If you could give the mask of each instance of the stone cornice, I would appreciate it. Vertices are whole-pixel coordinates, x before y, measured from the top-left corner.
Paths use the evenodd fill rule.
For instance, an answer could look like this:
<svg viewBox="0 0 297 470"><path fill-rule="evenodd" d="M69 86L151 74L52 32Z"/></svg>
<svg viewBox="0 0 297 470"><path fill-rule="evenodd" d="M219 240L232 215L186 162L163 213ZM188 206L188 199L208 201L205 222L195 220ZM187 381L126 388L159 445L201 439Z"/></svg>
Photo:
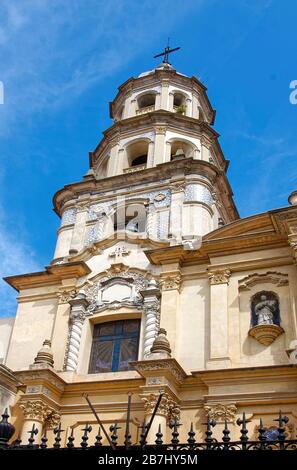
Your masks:
<svg viewBox="0 0 297 470"><path fill-rule="evenodd" d="M129 191L137 190L137 186L144 185L158 181L166 180L170 185L170 179L179 175L184 174L184 180L189 175L196 173L210 181L213 187L217 184L220 189L219 194L226 192L229 206L227 220L236 220L238 217L238 213L232 198L232 191L225 172L214 165L208 162L191 158L187 158L182 160L172 162L168 162L157 165L157 167L148 168L139 172L122 174L100 180L87 180L67 185L56 193L53 200L55 211L60 217L65 204L78 198L80 194L87 192L91 195L99 194L103 194L109 191L114 191L115 186L119 190L129 188Z"/></svg>
<svg viewBox="0 0 297 470"><path fill-rule="evenodd" d="M180 365L174 358L169 358L167 359L151 359L139 361L131 362L131 366L143 377L146 378L152 376L164 376L177 385L181 385L186 378L187 374Z"/></svg>
<svg viewBox="0 0 297 470"><path fill-rule="evenodd" d="M276 380L279 382L288 380L295 382L297 377L297 364L286 364L282 365L273 365L265 366L247 367L224 369L193 371L191 375L206 385L210 386L218 385L223 386L235 384L234 385L257 382L268 382Z"/></svg>
<svg viewBox="0 0 297 470"><path fill-rule="evenodd" d="M17 378L12 370L11 370L3 364L0 364L0 382L2 386L14 393L16 393L18 388L22 385L22 384L21 380Z"/></svg>
<svg viewBox="0 0 297 470"><path fill-rule="evenodd" d="M210 264L211 258L214 257L275 248L289 247L289 243L286 234L277 232L272 221L270 213L265 213L243 219L239 219L204 236L202 240L202 244L199 250L185 251L182 245L173 246L150 250L144 252L152 264L169 264L173 262L179 262L181 266L201 264ZM275 260L276 264L263 261L266 267L286 264L293 264L294 261L288 250L288 255L285 260ZM246 264L250 269L258 266L256 262L250 262ZM241 268L244 263L240 263Z"/></svg>
<svg viewBox="0 0 297 470"><path fill-rule="evenodd" d="M63 279L79 278L91 272L90 268L82 261L76 261L74 262L65 263L57 265L53 265L45 267L45 271L13 276L5 277L4 280L18 291L25 289L60 284Z"/></svg>
<svg viewBox="0 0 297 470"><path fill-rule="evenodd" d="M65 390L66 383L53 369L45 367L41 369L36 369L19 371L15 371L14 374L18 380L19 380L25 385L37 384L41 385L45 385L53 391L56 395L60 395Z"/></svg>

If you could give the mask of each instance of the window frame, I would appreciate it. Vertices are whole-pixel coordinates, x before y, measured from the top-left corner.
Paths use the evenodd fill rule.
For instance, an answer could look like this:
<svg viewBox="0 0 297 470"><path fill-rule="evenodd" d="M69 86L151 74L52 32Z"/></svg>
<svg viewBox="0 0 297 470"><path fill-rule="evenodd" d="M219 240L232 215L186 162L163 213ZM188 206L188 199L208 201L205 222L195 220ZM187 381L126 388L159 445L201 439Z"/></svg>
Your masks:
<svg viewBox="0 0 297 470"><path fill-rule="evenodd" d="M141 319L125 319L123 320L115 320L96 324L93 329L92 342L89 360L88 374L104 373L115 372L121 372L130 371L129 367L126 369L120 369L121 348L122 342L126 339L132 338L136 338L136 354L134 358L131 358L129 362L138 359L140 339L141 323ZM99 359L95 357L95 351L96 345L100 342L102 343L106 341L112 341L113 343L112 349L111 366L111 370L101 371L96 371L96 360ZM114 334L104 335L99 334L96 338L96 329L109 324L115 324ZM130 321L137 322L138 326L137 331L133 332L124 332L124 324Z"/></svg>

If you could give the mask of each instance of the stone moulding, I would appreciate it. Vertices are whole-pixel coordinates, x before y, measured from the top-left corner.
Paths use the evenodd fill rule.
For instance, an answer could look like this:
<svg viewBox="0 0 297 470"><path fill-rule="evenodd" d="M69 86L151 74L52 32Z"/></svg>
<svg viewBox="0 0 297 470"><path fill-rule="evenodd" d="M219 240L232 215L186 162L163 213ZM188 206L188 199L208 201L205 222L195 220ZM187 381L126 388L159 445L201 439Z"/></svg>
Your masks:
<svg viewBox="0 0 297 470"><path fill-rule="evenodd" d="M250 329L248 334L255 339L261 344L268 346L279 336L284 332L283 328L277 325L271 324L264 324L262 325L257 325L253 327Z"/></svg>
<svg viewBox="0 0 297 470"><path fill-rule="evenodd" d="M279 287L288 285L288 274L284 274L279 272L273 271L269 271L261 274L256 273L248 275L239 281L239 290L251 290L252 287L258 284L267 283L275 284L278 288Z"/></svg>

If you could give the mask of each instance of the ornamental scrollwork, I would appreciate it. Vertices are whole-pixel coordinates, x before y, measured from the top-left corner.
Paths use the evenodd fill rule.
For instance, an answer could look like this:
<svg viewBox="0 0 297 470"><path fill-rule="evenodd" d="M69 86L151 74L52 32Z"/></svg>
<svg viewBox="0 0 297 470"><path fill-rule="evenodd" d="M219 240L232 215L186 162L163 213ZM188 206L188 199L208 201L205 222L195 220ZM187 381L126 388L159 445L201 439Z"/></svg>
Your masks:
<svg viewBox="0 0 297 470"><path fill-rule="evenodd" d="M172 274L165 276L161 277L159 281L162 291L171 290L179 290L181 283L182 279L180 274L178 273L174 274Z"/></svg>
<svg viewBox="0 0 297 470"><path fill-rule="evenodd" d="M117 309L123 306L134 306L140 308L143 304L143 299L140 293L140 291L146 288L148 284L148 281L142 273L135 272L126 270L122 271L122 266L121 264L117 270L117 265L113 265L112 269L103 277L97 282L87 288L86 295L89 302L89 305L87 309L87 314L91 314L96 310L103 308ZM127 286L127 294L122 298L116 298L112 301L108 298L104 298L104 293L111 289L116 285Z"/></svg>
<svg viewBox="0 0 297 470"><path fill-rule="evenodd" d="M165 416L168 423L172 420L176 420L179 421L180 417L180 407L176 400L173 399L168 393L164 393L157 411L157 414ZM151 415L155 408L157 401L159 397L159 394L154 393L145 394L141 395L141 399L144 404L145 415Z"/></svg>
<svg viewBox="0 0 297 470"><path fill-rule="evenodd" d="M229 283L229 279L231 275L231 270L229 269L222 269L224 270L219 270L211 271L208 273L211 286L212 285L223 284L227 284Z"/></svg>
<svg viewBox="0 0 297 470"><path fill-rule="evenodd" d="M234 423L235 421L236 414L237 408L234 404L216 404L214 405L206 405L205 404L204 409L208 417L215 420L217 422L223 422L225 421Z"/></svg>
<svg viewBox="0 0 297 470"><path fill-rule="evenodd" d="M60 416L55 409L51 407L47 404L40 400L33 401L29 400L25 402L22 402L19 406L23 413L25 419L37 420L43 422L47 421L49 426L54 426L58 424L60 420Z"/></svg>
<svg viewBox="0 0 297 470"><path fill-rule="evenodd" d="M72 290L62 290L58 292L57 293L58 300L59 304L68 303L69 301L70 300L75 297L76 293L76 290L74 289L70 289Z"/></svg>

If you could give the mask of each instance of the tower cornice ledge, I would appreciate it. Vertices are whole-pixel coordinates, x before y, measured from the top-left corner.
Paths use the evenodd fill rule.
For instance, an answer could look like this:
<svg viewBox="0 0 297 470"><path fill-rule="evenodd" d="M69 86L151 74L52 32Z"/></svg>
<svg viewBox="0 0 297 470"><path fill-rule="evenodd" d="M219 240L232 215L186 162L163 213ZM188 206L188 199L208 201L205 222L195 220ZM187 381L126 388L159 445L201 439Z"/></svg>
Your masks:
<svg viewBox="0 0 297 470"><path fill-rule="evenodd" d="M124 136L131 131L133 132L137 128L138 130L142 128L152 128L158 125L164 125L173 130L183 131L187 134L190 130L196 133L206 136L215 144L223 162L226 168L229 164L225 159L221 148L218 142L220 134L213 129L207 122L188 116L173 112L161 109L152 112L131 117L117 121L103 132L104 136L97 146L94 151L90 152L90 166L93 167L96 161L96 160L110 142Z"/></svg>
<svg viewBox="0 0 297 470"><path fill-rule="evenodd" d="M92 199L94 195L107 197L106 193L109 191L114 191L115 186L119 190L127 188L130 191L132 187L136 190L137 185L150 184L157 184L160 189L160 182L166 180L167 184L170 184L170 179L178 175L179 178L196 173L201 177L207 178L212 185L217 181L220 185L224 187L229 200L228 199L229 212L231 220L236 220L239 216L236 206L232 199L233 193L224 170L220 169L216 166L204 160L197 160L190 157L182 160L162 163L154 167L145 169L137 172L121 174L98 180L94 179L77 182L65 186L56 193L53 198L54 210L60 217L66 202L77 199L80 195L88 193Z"/></svg>

